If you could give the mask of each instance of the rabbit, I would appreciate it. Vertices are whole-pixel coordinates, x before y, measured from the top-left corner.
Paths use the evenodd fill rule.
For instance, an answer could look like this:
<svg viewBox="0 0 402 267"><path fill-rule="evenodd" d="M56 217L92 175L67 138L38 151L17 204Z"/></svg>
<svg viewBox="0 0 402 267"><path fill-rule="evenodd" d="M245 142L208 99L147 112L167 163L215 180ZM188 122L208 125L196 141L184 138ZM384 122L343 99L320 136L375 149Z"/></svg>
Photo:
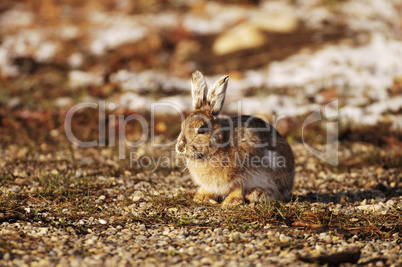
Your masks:
<svg viewBox="0 0 402 267"><path fill-rule="evenodd" d="M195 184L200 186L193 200L198 203L207 202L217 203L219 199L223 199L222 206L227 207L241 205L247 200L251 203L255 203L273 200L286 200L290 198L294 181L294 158L292 150L284 138L268 123L257 117L242 115L234 117L219 116L224 103L229 76L222 76L209 90L201 71L195 71L192 75L191 89L192 93L192 102L194 109L181 124L181 131L177 140L176 147L177 154L185 159L186 165Z"/></svg>

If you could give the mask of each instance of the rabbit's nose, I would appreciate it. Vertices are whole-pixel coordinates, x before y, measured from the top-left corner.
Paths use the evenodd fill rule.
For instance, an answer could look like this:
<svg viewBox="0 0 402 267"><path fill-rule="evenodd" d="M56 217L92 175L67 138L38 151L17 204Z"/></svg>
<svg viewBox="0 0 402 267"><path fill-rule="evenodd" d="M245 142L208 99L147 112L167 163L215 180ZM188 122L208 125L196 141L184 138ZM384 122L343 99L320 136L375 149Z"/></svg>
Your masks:
<svg viewBox="0 0 402 267"><path fill-rule="evenodd" d="M176 152L180 154L183 153L184 153L185 149L185 143L183 141L179 141L176 145Z"/></svg>

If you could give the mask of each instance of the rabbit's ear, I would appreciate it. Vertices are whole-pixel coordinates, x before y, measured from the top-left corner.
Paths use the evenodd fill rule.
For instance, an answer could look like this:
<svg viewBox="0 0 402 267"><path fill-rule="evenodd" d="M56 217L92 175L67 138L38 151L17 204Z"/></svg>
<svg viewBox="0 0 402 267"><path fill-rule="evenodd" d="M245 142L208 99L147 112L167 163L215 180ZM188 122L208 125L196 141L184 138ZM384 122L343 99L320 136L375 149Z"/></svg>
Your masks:
<svg viewBox="0 0 402 267"><path fill-rule="evenodd" d="M215 83L209 91L207 97L207 102L209 105L211 110L211 114L215 116L219 114L222 110L225 98L227 86L228 84L229 76L223 76Z"/></svg>
<svg viewBox="0 0 402 267"><path fill-rule="evenodd" d="M201 72L199 71L194 71L192 75L192 96L193 106L195 110L199 109L205 105L206 103L207 85L203 76Z"/></svg>

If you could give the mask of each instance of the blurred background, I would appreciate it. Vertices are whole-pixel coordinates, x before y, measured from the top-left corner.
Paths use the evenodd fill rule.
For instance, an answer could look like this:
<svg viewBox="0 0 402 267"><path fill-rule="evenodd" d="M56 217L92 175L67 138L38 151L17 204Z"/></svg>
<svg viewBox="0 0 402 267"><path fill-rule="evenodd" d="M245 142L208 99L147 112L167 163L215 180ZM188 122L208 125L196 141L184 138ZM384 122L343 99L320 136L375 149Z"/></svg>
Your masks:
<svg viewBox="0 0 402 267"><path fill-rule="evenodd" d="M191 110L190 87L190 74L197 69L203 72L210 83L223 74L230 75L228 94L223 113L237 114L240 99L241 112L245 114L262 114L270 120L281 115L287 116L278 123L278 130L292 142L301 140L301 124L311 112L337 99L339 108L340 139L360 141L397 146L401 146L402 109L402 2L398 0L342 0L274 1L252 0L212 1L157 0L135 1L123 0L87 1L65 0L1 0L0 7L0 124L3 147L28 138L29 142L50 144L52 139L64 137L64 119L67 111L76 103L105 101L115 103L117 108L106 113L116 115L141 114L149 119L150 103L173 103L187 112ZM73 130L83 140L92 140L98 136L98 110L87 109L78 111L73 121ZM180 121L177 112L167 109L157 113L156 131L172 141L178 135ZM137 124L127 125L129 139L136 140L141 136ZM317 132L325 137L325 127L317 125L311 140L316 141ZM25 138L15 138L16 132Z"/></svg>

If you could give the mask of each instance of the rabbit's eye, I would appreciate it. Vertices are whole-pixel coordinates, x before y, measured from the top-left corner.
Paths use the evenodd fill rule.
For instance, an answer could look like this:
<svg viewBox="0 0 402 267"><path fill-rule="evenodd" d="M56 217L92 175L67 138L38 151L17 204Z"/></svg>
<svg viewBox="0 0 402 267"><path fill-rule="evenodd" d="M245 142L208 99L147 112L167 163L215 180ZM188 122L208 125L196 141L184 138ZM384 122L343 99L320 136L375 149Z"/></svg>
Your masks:
<svg viewBox="0 0 402 267"><path fill-rule="evenodd" d="M204 134L210 131L209 127L206 125L201 126L199 129L198 127L197 133L200 134Z"/></svg>

